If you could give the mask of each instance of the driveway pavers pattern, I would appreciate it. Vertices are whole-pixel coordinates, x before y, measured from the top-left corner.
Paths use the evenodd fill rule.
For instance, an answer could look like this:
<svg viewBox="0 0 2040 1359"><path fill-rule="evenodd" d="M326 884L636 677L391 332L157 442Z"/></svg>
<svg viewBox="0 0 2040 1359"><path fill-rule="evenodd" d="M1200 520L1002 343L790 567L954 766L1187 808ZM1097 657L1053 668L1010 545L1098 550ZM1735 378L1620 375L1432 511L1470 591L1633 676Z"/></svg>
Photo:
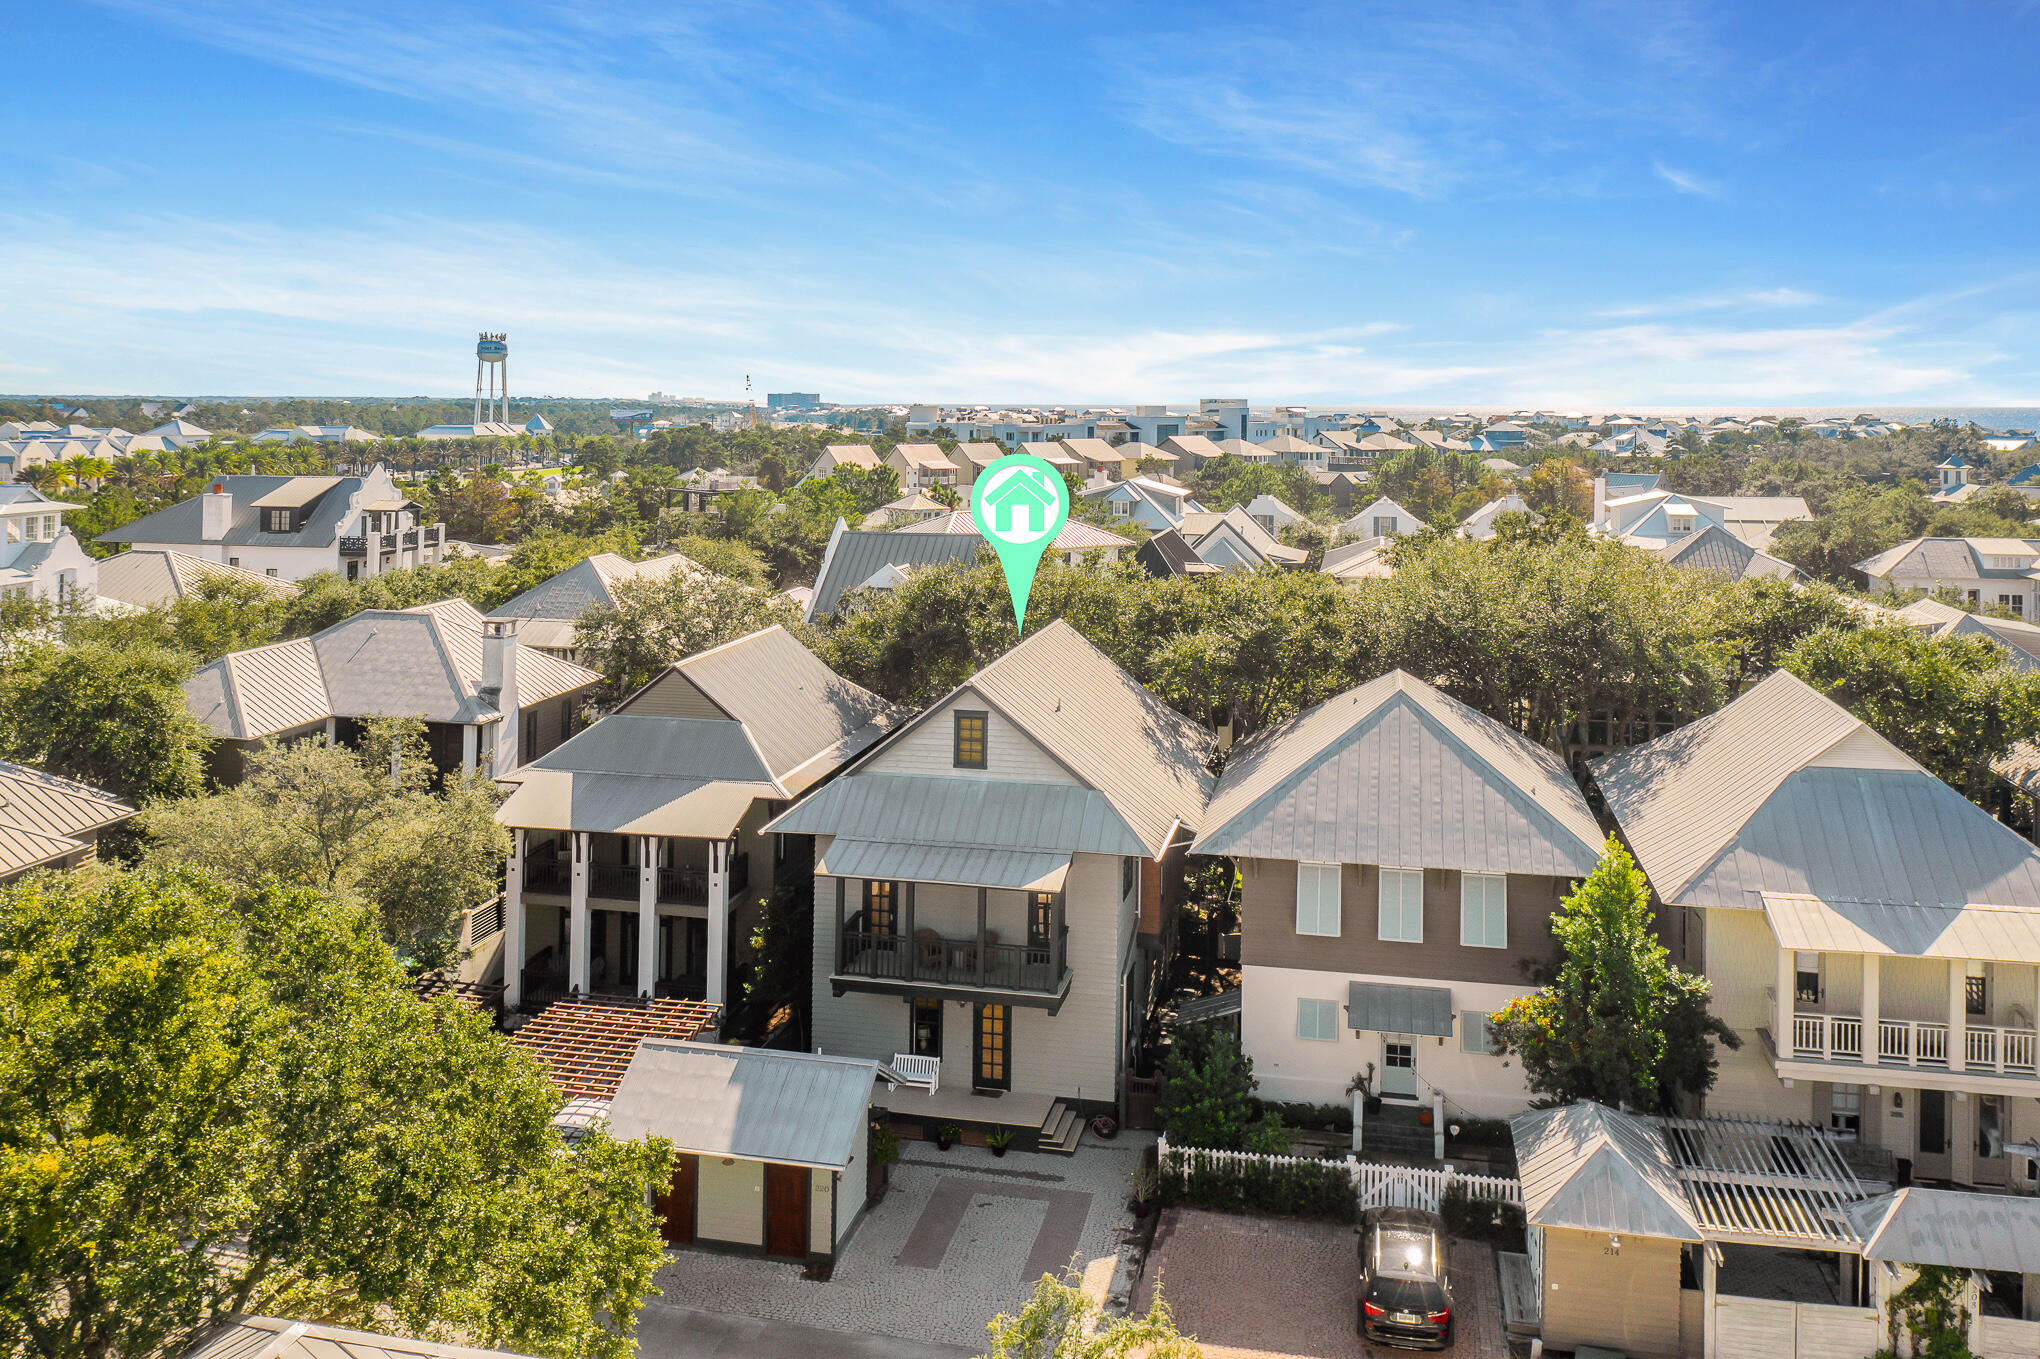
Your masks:
<svg viewBox="0 0 2040 1359"><path fill-rule="evenodd" d="M1405 1352L1363 1344L1357 1333L1358 1279L1355 1236L1350 1226L1218 1213L1194 1208L1166 1211L1143 1280L1138 1305L1145 1309L1158 1283L1183 1333L1196 1337L1209 1359L1274 1359L1278 1356L1348 1359ZM1507 1359L1492 1250L1482 1244L1458 1241L1452 1244L1454 1303L1458 1316L1451 1355L1461 1359Z"/></svg>
<svg viewBox="0 0 2040 1359"><path fill-rule="evenodd" d="M999 1312L1013 1313L1030 1296L1039 1273L1060 1268L1073 1255L1089 1289L1101 1296L1109 1284L1123 1233L1132 1221L1125 1210L1128 1174L1138 1165L1143 1138L1124 1134L1115 1143L1086 1144L1072 1157L1026 1154L996 1158L984 1149L957 1147L944 1154L925 1144L908 1143L885 1199L860 1222L827 1282L804 1279L799 1265L693 1250L673 1250L656 1278L666 1306L983 1350L988 1338L985 1325Z"/></svg>

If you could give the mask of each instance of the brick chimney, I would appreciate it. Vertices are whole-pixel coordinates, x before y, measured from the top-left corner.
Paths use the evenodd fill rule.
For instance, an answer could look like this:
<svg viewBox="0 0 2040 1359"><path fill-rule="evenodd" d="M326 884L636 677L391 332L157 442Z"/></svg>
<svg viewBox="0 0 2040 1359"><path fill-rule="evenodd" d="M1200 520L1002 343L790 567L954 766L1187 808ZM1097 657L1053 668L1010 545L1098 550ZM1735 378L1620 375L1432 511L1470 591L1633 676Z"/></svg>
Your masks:
<svg viewBox="0 0 2040 1359"><path fill-rule="evenodd" d="M233 497L221 481L215 481L201 497L201 540L208 542L218 542L224 538L232 519Z"/></svg>
<svg viewBox="0 0 2040 1359"><path fill-rule="evenodd" d="M483 667L480 690L484 697L492 699L503 720L494 725L495 741L493 772L500 777L518 766L521 747L521 720L518 681L518 620L514 618L485 618L483 622Z"/></svg>

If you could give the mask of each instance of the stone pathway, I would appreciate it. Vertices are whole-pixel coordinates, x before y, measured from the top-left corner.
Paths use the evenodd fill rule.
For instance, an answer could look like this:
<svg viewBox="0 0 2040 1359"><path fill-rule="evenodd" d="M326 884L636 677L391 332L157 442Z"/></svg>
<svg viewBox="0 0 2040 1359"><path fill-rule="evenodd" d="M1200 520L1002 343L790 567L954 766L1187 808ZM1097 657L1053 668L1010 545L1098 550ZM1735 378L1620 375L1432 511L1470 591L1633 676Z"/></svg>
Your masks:
<svg viewBox="0 0 2040 1359"><path fill-rule="evenodd" d="M1042 1273L1058 1272L1074 1258L1087 1287L1102 1297L1110 1281L1122 1235L1132 1220L1125 1210L1128 1174L1138 1165L1144 1138L1124 1134L1113 1143L1088 1143L1073 1157L1017 1153L997 1159L984 1149L959 1147L945 1153L910 1142L886 1198L859 1223L826 1283L804 1279L799 1265L693 1250L672 1250L656 1278L664 1306L959 1347L981 1354L987 1340L986 1325L996 1313L1017 1311Z"/></svg>
<svg viewBox="0 0 2040 1359"><path fill-rule="evenodd" d="M1194 1336L1210 1359L1276 1359L1277 1355L1311 1359L1355 1359L1403 1352L1363 1344L1357 1333L1358 1283L1357 1241L1351 1226L1219 1213L1196 1209L1170 1209L1163 1215L1136 1309L1145 1308L1158 1284L1183 1333ZM1492 1251L1485 1244L1455 1241L1452 1246L1454 1305L1458 1313L1453 1348L1443 1353L1463 1359L1507 1359Z"/></svg>

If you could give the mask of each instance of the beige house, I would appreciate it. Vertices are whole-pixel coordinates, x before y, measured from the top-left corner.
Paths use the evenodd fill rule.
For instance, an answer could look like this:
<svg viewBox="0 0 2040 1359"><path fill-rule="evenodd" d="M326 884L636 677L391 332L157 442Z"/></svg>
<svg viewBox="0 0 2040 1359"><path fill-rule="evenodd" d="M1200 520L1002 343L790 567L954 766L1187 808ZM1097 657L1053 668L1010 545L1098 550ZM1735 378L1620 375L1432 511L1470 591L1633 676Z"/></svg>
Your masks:
<svg viewBox="0 0 2040 1359"><path fill-rule="evenodd" d="M935 443L897 444L883 462L898 474L901 491L908 493L924 491L937 486L956 487L959 481L958 467Z"/></svg>
<svg viewBox="0 0 2040 1359"><path fill-rule="evenodd" d="M918 1084L878 1096L895 1119L916 1130L951 1121L970 1130L1007 1126L1026 1144L1072 1151L1090 1114L1118 1113L1129 1063L1140 1039L1152 987L1171 946L1167 908L1179 860L1202 814L1212 781L1203 768L1214 739L1145 690L1060 620L1034 633L847 766L843 774L773 821L766 830L816 837L813 1042L824 1051L883 1061Z"/></svg>
<svg viewBox="0 0 2040 1359"><path fill-rule="evenodd" d="M876 470L882 463L874 449L867 445L834 444L826 446L808 474L810 478L827 478L839 467L848 467L863 471Z"/></svg>
<svg viewBox="0 0 2040 1359"><path fill-rule="evenodd" d="M1949 592L1979 607L2001 607L2020 617L2040 617L2040 538L1917 538L1897 545L1852 567L1863 574L1872 593L1916 590Z"/></svg>

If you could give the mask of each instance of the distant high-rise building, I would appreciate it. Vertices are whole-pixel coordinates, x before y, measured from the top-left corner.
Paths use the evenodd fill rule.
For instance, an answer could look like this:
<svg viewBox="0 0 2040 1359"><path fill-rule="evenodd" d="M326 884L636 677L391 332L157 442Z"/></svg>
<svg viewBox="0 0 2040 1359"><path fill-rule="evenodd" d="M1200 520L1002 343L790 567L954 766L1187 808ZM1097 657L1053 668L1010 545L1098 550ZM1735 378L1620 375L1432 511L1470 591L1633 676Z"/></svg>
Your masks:
<svg viewBox="0 0 2040 1359"><path fill-rule="evenodd" d="M1248 402L1246 398L1202 398L1199 403L1199 414L1218 422L1225 432L1224 438L1248 439Z"/></svg>
<svg viewBox="0 0 2040 1359"><path fill-rule="evenodd" d="M819 393L787 392L789 393L768 393L767 406L771 409L786 409L809 410L814 409L822 403Z"/></svg>

